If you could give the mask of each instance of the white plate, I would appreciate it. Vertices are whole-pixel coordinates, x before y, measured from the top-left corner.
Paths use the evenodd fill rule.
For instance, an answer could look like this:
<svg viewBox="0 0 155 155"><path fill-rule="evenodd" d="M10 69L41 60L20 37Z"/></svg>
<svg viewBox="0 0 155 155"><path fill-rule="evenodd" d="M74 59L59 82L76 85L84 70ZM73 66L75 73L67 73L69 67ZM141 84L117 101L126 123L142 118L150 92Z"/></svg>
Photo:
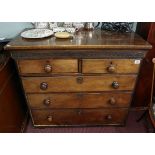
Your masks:
<svg viewBox="0 0 155 155"><path fill-rule="evenodd" d="M32 30L28 30L21 33L21 36L24 38L43 38L53 35L53 31L48 29L30 29Z"/></svg>

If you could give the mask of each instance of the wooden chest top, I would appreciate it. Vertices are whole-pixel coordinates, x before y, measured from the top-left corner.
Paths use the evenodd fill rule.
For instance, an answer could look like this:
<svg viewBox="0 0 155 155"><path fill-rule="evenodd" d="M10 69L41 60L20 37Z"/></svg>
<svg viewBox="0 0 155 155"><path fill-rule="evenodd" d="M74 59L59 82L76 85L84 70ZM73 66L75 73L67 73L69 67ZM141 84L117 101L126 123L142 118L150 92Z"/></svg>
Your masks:
<svg viewBox="0 0 155 155"><path fill-rule="evenodd" d="M112 32L102 31L98 29L97 30L91 31L80 31L76 33L72 39L58 39L54 37L54 36L42 39L25 39L19 36L8 44L5 48L5 50L23 50L21 49L28 50L37 50L42 49L40 50L63 49L144 49L142 50L151 49L152 47L149 43L145 41L139 36L135 33L134 32L130 33L124 33Z"/></svg>

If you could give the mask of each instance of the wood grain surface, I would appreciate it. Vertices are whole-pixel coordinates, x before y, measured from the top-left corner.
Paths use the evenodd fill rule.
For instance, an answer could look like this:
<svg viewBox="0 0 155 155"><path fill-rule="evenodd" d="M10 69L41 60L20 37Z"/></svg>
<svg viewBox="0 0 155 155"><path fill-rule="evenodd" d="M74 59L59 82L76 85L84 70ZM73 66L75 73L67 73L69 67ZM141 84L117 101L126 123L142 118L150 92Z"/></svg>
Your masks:
<svg viewBox="0 0 155 155"><path fill-rule="evenodd" d="M119 92L115 93L110 92L106 93L63 93L37 94L28 94L27 96L30 107L34 109L35 108L42 109L42 108L46 109L53 108L95 108L104 108L123 107L128 107L130 103L132 97L132 93L130 92L122 92L124 93Z"/></svg>
<svg viewBox="0 0 155 155"><path fill-rule="evenodd" d="M128 111L127 109L64 109L61 109L57 110L32 110L32 113L34 126L55 126L72 125L79 125L77 126L84 125L101 125L116 124L114 125L124 124L125 119L127 115Z"/></svg>
<svg viewBox="0 0 155 155"><path fill-rule="evenodd" d="M150 49L151 45L149 44L141 38L135 33L134 32L130 33L122 33L106 31L102 31L98 29L97 30L91 31L80 31L76 33L72 39L56 39L54 36L46 38L40 39L25 39L19 36L15 39L11 41L8 45L5 46L5 50L16 50L25 49L29 50L36 49L42 49L40 50L47 49Z"/></svg>
<svg viewBox="0 0 155 155"><path fill-rule="evenodd" d="M110 75L107 75L103 76L79 76L81 77L75 76L66 76L46 77L39 77L41 78L35 77L23 77L22 79L24 88L27 93L55 92L79 92L90 91L88 92L97 91L109 91L128 90L133 90L137 76L135 75L114 75L116 76ZM112 87L112 83L114 82L118 82L119 86L120 87L116 89ZM40 88L43 83L44 85L44 83L48 85L48 88L43 90L43 89Z"/></svg>
<svg viewBox="0 0 155 155"><path fill-rule="evenodd" d="M76 59L44 59L42 60L19 60L18 63L19 70L21 74L38 73L46 73L50 74L55 73L74 73L78 72L78 60ZM49 72L46 71L46 66L49 65L51 66L51 71Z"/></svg>
<svg viewBox="0 0 155 155"><path fill-rule="evenodd" d="M84 59L82 62L82 72L85 73L138 73L140 64L140 60L138 59ZM113 70L109 70L112 68L113 68Z"/></svg>

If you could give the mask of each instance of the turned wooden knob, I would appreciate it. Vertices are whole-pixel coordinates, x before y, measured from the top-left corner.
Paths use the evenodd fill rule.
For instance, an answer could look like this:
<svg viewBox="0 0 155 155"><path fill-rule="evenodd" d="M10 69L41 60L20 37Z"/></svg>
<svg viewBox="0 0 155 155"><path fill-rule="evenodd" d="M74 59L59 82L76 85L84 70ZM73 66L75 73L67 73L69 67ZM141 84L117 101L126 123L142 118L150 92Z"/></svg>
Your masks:
<svg viewBox="0 0 155 155"><path fill-rule="evenodd" d="M48 122L52 122L52 116L48 116L47 118Z"/></svg>
<svg viewBox="0 0 155 155"><path fill-rule="evenodd" d="M114 89L118 89L119 87L119 83L117 81L113 81L115 82L112 82L112 86Z"/></svg>
<svg viewBox="0 0 155 155"><path fill-rule="evenodd" d="M48 106L51 104L51 100L49 99L45 99L44 102L45 105Z"/></svg>
<svg viewBox="0 0 155 155"><path fill-rule="evenodd" d="M82 84L83 82L83 77L77 77L77 83Z"/></svg>
<svg viewBox="0 0 155 155"><path fill-rule="evenodd" d="M110 98L108 103L111 105L115 105L116 103L116 101L114 97L112 97Z"/></svg>
<svg viewBox="0 0 155 155"><path fill-rule="evenodd" d="M116 69L115 66L111 64L109 67L107 67L108 72L113 73L117 70Z"/></svg>
<svg viewBox="0 0 155 155"><path fill-rule="evenodd" d="M152 61L155 65L155 58L153 58Z"/></svg>
<svg viewBox="0 0 155 155"><path fill-rule="evenodd" d="M110 114L106 116L107 121L108 120L112 120L112 114L111 116Z"/></svg>
<svg viewBox="0 0 155 155"><path fill-rule="evenodd" d="M40 85L40 87L42 90L46 90L48 88L48 84L44 82L43 81Z"/></svg>
<svg viewBox="0 0 155 155"><path fill-rule="evenodd" d="M48 64L46 65L45 65L44 69L46 73L50 73L52 70L52 66Z"/></svg>

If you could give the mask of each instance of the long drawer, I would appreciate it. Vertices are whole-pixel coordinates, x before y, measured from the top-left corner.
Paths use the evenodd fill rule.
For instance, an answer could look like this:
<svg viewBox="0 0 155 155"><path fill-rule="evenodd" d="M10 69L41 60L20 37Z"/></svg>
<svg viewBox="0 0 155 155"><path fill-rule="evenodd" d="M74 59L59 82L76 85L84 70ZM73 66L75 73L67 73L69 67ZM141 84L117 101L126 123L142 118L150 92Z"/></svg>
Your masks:
<svg viewBox="0 0 155 155"><path fill-rule="evenodd" d="M105 125L103 124L113 125L111 124L117 125L124 124L128 111L127 109L68 109L62 110L64 109L60 109L58 110L32 110L32 113L34 126L44 126L67 125Z"/></svg>
<svg viewBox="0 0 155 155"><path fill-rule="evenodd" d="M22 78L23 84L25 91L29 93L49 92L82 92L86 91L90 92L99 91L105 91L124 90L133 90L137 76L135 75L116 75L114 76L110 75L106 75L104 76L80 76L82 77L74 76L65 76L45 77L39 77L41 78L35 77L24 77Z"/></svg>
<svg viewBox="0 0 155 155"><path fill-rule="evenodd" d="M130 103L132 95L132 93L130 92L125 92L123 93L60 93L42 94L28 94L27 97L29 104L31 108L54 108L104 108L123 107L128 107Z"/></svg>
<svg viewBox="0 0 155 155"><path fill-rule="evenodd" d="M140 60L130 59L83 59L82 62L82 72L85 73L138 73L140 64Z"/></svg>
<svg viewBox="0 0 155 155"><path fill-rule="evenodd" d="M78 60L76 59L51 59L45 60L47 59L44 59L40 60L19 60L18 63L19 72L23 74L27 74L32 73L30 74L41 73L47 74L58 73L74 73L78 72Z"/></svg>

